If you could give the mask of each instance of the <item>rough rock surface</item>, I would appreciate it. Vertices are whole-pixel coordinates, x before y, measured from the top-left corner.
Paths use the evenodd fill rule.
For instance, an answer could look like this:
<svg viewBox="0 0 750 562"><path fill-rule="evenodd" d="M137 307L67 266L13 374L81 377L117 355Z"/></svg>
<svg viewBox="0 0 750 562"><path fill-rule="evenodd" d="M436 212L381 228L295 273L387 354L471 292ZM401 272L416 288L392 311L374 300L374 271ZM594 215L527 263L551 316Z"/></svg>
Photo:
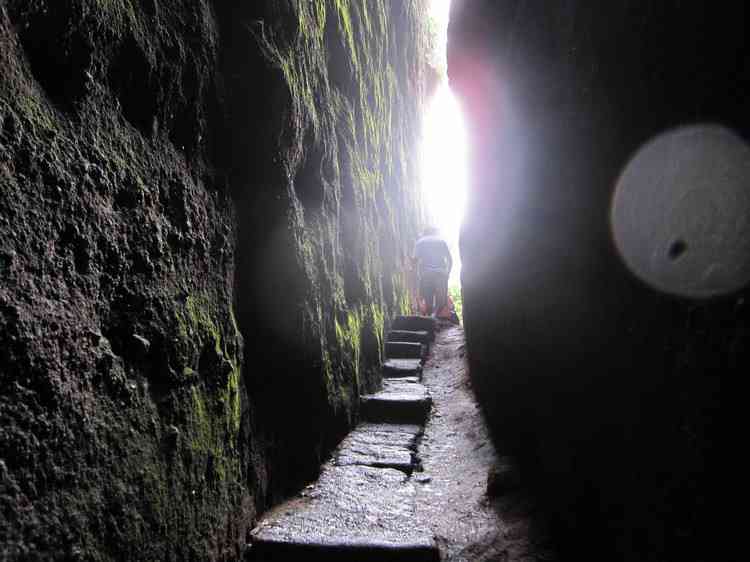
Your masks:
<svg viewBox="0 0 750 562"><path fill-rule="evenodd" d="M429 344L431 340L431 336L430 332L424 331L390 330L387 337L387 341L400 342L416 342L425 344Z"/></svg>
<svg viewBox="0 0 750 562"><path fill-rule="evenodd" d="M421 438L417 452L422 468L411 475L417 486L416 514L431 528L439 547L441 560L455 562L488 562L492 561L523 562L551 562L558 559L551 543L544 515L528 490L516 486L493 495L488 494L489 478L496 471L513 472L515 464L506 457L500 457L491 440L486 422L479 408L466 367L464 335L462 327L450 326L439 332L425 367L424 383L433 398L432 413Z"/></svg>
<svg viewBox="0 0 750 562"><path fill-rule="evenodd" d="M375 424L371 423L363 423L350 433L342 442L337 449L334 458L334 464L339 466L354 465L363 465L375 467L394 468L411 474L416 462L416 449L417 441L422 432L422 428L417 425L403 425L388 423Z"/></svg>
<svg viewBox="0 0 750 562"><path fill-rule="evenodd" d="M750 135L750 67L738 61L748 61L747 7L706 1L645 3L622 0L602 4L576 0L560 3L520 0L453 0L448 45L448 73L463 106L470 146L471 183L461 241L463 308L472 381L497 443L520 456L525 482L533 481L554 517L554 530L571 559L650 561L715 559L727 533L721 517L730 448L719 445L737 440L741 408L729 407L725 397L735 395L749 365L747 289L721 299L689 301L653 291L630 275L612 243L610 218L613 189L628 160L644 144L670 128L696 123L719 123L747 139ZM709 237L721 237L722 225L705 223L700 209L688 220ZM664 232L679 243L683 232ZM675 246L671 260L687 249ZM665 162L665 173L678 162Z"/></svg>
<svg viewBox="0 0 750 562"><path fill-rule="evenodd" d="M422 363L421 359L388 359L383 364L383 373L384 377L389 377L393 378L400 377L415 377L420 378L422 375Z"/></svg>
<svg viewBox="0 0 750 562"><path fill-rule="evenodd" d="M427 348L423 344L416 342L387 341L385 344L385 353L386 357L396 359L420 359L426 356Z"/></svg>
<svg viewBox="0 0 750 562"><path fill-rule="evenodd" d="M415 378L409 377L384 380L383 389L374 394L364 395L361 398L362 418L367 421L376 422L387 421L391 423L423 424L428 416L431 404L431 400L428 390Z"/></svg>
<svg viewBox="0 0 750 562"><path fill-rule="evenodd" d="M234 560L257 513L318 469L320 459L352 422L360 390L374 387L385 318L406 306L407 293L398 271L420 224L414 167L408 158L419 131L418 109L422 100L421 3L325 1L218 2L177 0L34 0L1 0L0 5L0 507L0 559L115 560Z"/></svg>
<svg viewBox="0 0 750 562"><path fill-rule="evenodd" d="M326 466L316 483L305 489L300 497L286 502L266 514L252 534L251 560L285 560L300 559L327 560L343 550L348 555L333 559L348 560L438 560L431 531L415 517L415 486L402 471L364 466Z"/></svg>
<svg viewBox="0 0 750 562"><path fill-rule="evenodd" d="M233 137L230 168L240 222L238 234L238 318L246 337L246 355L261 359L262 367L248 374L249 389L257 401L256 421L259 435L267 449L265 469L269 479L268 495L277 501L314 477L324 457L348 430L357 413L359 393L373 391L379 382L384 327L393 315L408 308L404 263L420 225L417 161L411 158L421 129L419 113L424 93L424 2L315 0L288 2L245 2L225 11L226 27L231 30L231 49L225 54L226 76L233 122L230 133ZM259 44L263 52L259 59L247 54L257 53Z"/></svg>
<svg viewBox="0 0 750 562"><path fill-rule="evenodd" d="M221 558L234 554L254 513L254 492L248 481L252 443L248 438L247 395L242 373L242 338L233 317L235 221L231 198L204 158L212 134L207 122L216 100L218 30L207 2L120 3L116 2L0 2L0 253L3 257L0 286L0 463L0 557L7 559L110 560L129 552L132 559Z"/></svg>
<svg viewBox="0 0 750 562"><path fill-rule="evenodd" d="M436 322L434 318L419 316L404 315L393 319L392 330L421 331L427 331L430 335L431 339L434 339L436 328Z"/></svg>

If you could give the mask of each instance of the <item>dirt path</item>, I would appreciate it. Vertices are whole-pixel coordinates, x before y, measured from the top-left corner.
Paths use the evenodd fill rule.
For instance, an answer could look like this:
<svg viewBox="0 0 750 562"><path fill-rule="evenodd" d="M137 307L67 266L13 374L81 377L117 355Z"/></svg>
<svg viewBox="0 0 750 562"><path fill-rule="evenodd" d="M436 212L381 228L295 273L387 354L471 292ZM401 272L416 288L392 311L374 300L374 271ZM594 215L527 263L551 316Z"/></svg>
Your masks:
<svg viewBox="0 0 750 562"><path fill-rule="evenodd" d="M441 560L481 562L486 561L551 561L556 559L549 546L531 499L521 490L504 494L497 498L489 498L486 492L489 471L507 466L507 459L499 458L489 438L485 424L471 389L464 357L464 334L462 328L451 326L440 331L424 369L424 383L432 394L433 410L419 448L423 471L413 474L418 484L417 507L419 518L431 526L441 551Z"/></svg>

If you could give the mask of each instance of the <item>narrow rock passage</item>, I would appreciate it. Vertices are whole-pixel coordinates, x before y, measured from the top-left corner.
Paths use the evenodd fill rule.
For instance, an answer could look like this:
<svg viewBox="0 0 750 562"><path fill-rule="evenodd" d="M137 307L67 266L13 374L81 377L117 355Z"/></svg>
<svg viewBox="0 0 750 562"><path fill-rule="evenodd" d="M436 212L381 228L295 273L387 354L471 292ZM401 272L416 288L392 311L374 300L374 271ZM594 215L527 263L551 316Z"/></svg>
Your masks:
<svg viewBox="0 0 750 562"><path fill-rule="evenodd" d="M424 472L415 472L413 477L417 484L416 517L430 526L440 550L441 560L462 561L551 561L555 559L532 501L512 480L513 469L506 458L499 457L489 437L487 429L471 389L465 362L464 334L462 328L452 326L439 331L423 370L423 381L433 400L432 414L426 426L418 451ZM493 488L513 487L493 498L487 496L487 483L490 472L498 477L492 484Z"/></svg>
<svg viewBox="0 0 750 562"><path fill-rule="evenodd" d="M435 332L435 319L411 316L394 318L394 326L403 340L389 338L384 350L390 366L383 370L396 376L386 377L381 391L361 397L361 423L342 442L321 470L320 478L299 494L266 513L253 531L248 560L312 560L371 561L438 562L438 550L430 529L416 515L416 486L410 476L419 463L416 451L418 440L430 411L431 397L421 382L422 365Z"/></svg>
<svg viewBox="0 0 750 562"><path fill-rule="evenodd" d="M439 560L491 561L538 561L554 559L538 524L533 504L520 488L516 471L506 459L498 458L470 388L464 358L463 330L459 327L446 327L435 336L435 321L421 317L397 317L386 354L393 376L385 377L382 391L361 398L361 422L342 442L322 469L320 478L301 493L266 513L253 531L249 560L311 560L435 562ZM492 482L493 497L488 497L488 477ZM432 350L422 368L428 346ZM411 344L397 339L421 340ZM420 333L422 324L429 330Z"/></svg>

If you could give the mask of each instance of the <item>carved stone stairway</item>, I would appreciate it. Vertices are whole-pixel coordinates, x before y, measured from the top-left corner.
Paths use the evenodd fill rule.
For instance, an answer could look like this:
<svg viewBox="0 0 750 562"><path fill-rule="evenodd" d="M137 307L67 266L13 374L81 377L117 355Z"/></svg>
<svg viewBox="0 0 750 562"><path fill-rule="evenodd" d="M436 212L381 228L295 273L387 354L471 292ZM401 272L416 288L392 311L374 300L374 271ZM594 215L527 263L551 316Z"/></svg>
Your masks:
<svg viewBox="0 0 750 562"><path fill-rule="evenodd" d="M361 423L341 443L330 460L322 468L320 478L294 498L265 513L252 533L248 560L405 561L439 561L439 553L431 531L415 514L415 485L411 478L412 472L419 464L417 445L430 412L431 400L428 390L421 384L422 366L435 335L435 319L416 316L400 316L395 319L385 345L386 360L383 366L384 385L382 391L361 397Z"/></svg>

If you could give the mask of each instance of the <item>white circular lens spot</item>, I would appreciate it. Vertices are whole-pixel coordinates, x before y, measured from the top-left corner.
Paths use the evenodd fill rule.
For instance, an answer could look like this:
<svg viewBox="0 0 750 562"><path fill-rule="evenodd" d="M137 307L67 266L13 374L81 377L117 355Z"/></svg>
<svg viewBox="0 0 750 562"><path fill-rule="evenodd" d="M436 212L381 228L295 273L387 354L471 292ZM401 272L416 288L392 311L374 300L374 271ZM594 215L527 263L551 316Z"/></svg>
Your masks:
<svg viewBox="0 0 750 562"><path fill-rule="evenodd" d="M698 298L730 293L743 287L750 279L750 148L740 137L723 127L712 125L701 125L681 128L664 133L642 147L628 163L618 180L612 202L611 223L615 244L625 263L636 276L656 289L676 295Z"/></svg>

